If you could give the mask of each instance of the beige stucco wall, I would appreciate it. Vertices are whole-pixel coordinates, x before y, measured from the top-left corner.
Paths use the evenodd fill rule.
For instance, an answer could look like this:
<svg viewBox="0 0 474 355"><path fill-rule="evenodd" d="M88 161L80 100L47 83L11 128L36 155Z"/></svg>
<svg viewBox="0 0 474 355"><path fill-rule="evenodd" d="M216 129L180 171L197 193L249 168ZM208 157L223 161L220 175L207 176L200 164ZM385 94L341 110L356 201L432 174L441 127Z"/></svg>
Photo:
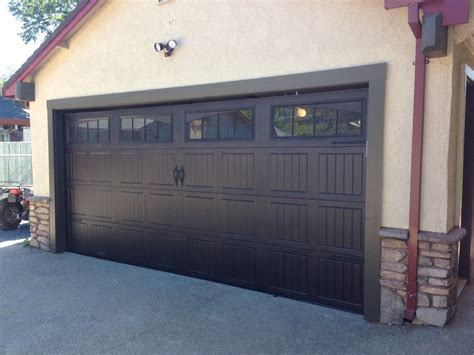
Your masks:
<svg viewBox="0 0 474 355"><path fill-rule="evenodd" d="M49 195L47 120L46 101L53 99L162 88L245 79L322 70L383 62L388 62L388 76L386 85L383 208L383 226L407 228L408 222L408 210L413 84L414 39L408 27L406 9L386 11L380 0L319 0L315 1L235 0L176 0L164 5L157 5L157 0L110 0L69 42L69 49L58 52L34 77L36 85L36 101L31 104L34 180L35 190L38 195ZM427 94L423 169L424 173L422 201L422 230L445 232L454 218L448 214L449 203L448 170L450 120L452 107L451 92L453 84L453 46L450 44L449 55L444 58L432 60L427 69ZM153 50L153 43L176 38L180 44L173 57L165 58Z"/></svg>

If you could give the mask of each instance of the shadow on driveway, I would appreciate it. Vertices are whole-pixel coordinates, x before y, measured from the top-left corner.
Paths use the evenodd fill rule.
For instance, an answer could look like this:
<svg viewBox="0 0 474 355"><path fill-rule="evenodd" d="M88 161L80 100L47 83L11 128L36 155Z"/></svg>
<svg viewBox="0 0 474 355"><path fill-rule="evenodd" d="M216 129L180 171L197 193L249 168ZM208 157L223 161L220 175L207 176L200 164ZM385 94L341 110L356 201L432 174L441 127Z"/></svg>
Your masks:
<svg viewBox="0 0 474 355"><path fill-rule="evenodd" d="M15 244L22 243L30 234L29 227L29 223L27 222L22 222L17 230L5 231L0 230L0 248Z"/></svg>
<svg viewBox="0 0 474 355"><path fill-rule="evenodd" d="M358 315L224 285L153 270L91 258L69 253L53 254L17 245L0 248L0 353L197 353L252 353L401 354L470 354L474 348L474 328L465 307L472 307L471 301L460 306L458 318L445 329L423 326L391 326L367 323ZM474 292L471 285L465 291Z"/></svg>

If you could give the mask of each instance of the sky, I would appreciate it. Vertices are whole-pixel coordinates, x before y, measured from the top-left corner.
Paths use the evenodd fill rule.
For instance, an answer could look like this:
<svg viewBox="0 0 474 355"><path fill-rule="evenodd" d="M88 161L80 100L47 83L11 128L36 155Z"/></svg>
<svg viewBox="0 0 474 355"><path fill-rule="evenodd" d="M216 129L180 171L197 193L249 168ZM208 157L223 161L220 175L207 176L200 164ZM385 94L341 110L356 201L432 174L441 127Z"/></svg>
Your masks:
<svg viewBox="0 0 474 355"><path fill-rule="evenodd" d="M21 33L21 24L8 12L8 0L0 0L0 77L8 76L17 70L26 60L41 43L39 41L25 45L18 33Z"/></svg>

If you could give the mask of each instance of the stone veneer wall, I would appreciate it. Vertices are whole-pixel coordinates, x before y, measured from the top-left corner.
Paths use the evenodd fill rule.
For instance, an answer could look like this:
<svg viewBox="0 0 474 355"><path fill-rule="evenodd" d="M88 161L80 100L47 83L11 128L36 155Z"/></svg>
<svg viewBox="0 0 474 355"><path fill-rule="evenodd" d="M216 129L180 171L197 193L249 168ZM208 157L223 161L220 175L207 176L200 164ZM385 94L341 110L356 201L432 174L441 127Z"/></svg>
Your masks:
<svg viewBox="0 0 474 355"><path fill-rule="evenodd" d="M50 199L46 197L33 196L26 199L29 201L29 210L30 236L29 243L31 247L39 248L46 251L50 251Z"/></svg>
<svg viewBox="0 0 474 355"><path fill-rule="evenodd" d="M453 318L456 312L458 272L458 248L459 242L465 234L464 230L458 228L447 234L431 233L420 232L418 247L418 286L416 318L413 323L444 326ZM391 229L381 229L381 270L380 274L381 292L381 323L399 324L403 322L406 299L407 257L407 231Z"/></svg>

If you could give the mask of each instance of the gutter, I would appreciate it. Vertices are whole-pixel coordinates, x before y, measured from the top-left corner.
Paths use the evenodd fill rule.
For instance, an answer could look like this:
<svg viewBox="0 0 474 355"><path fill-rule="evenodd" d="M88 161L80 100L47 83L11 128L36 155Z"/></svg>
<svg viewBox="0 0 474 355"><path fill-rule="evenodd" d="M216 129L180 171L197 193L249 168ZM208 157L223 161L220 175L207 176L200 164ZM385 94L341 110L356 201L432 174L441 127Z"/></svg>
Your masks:
<svg viewBox="0 0 474 355"><path fill-rule="evenodd" d="M416 40L415 67L412 138L409 209L409 224L407 248L408 253L407 288L407 300L403 319L410 322L416 318L417 303L418 275L418 241L420 233L421 180L422 176L423 132L425 97L425 80L427 57L441 57L446 55L447 37L447 26L468 23L470 11L470 0L384 0L386 10L408 6L408 23ZM441 15L441 23L426 21L426 39L424 34L425 28L420 19L420 10L423 10L424 16L436 16Z"/></svg>
<svg viewBox="0 0 474 355"><path fill-rule="evenodd" d="M425 100L425 76L427 60L422 51L422 26L419 17L419 4L412 4L408 6L408 23L413 33L416 40L415 67L414 92L413 111L412 141L411 158L410 192L409 215L409 236L407 244L408 252L407 291L407 301L404 316L406 320L412 322L416 315L417 299L418 263L418 236L420 228L421 189L422 167L423 141L424 104Z"/></svg>

